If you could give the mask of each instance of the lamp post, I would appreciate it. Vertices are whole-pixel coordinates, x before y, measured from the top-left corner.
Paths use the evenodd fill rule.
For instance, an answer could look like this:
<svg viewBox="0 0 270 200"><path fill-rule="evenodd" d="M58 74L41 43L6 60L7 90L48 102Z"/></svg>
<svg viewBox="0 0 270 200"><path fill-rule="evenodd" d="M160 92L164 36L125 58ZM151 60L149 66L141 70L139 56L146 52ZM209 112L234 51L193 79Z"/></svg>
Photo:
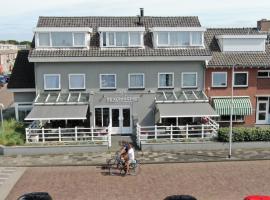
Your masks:
<svg viewBox="0 0 270 200"><path fill-rule="evenodd" d="M228 158L231 158L232 154L232 138L233 122L233 111L234 105L233 101L234 93L234 68L238 65L236 64L232 66L232 73L231 77L232 75L231 82L231 94L230 109L230 122L229 137L229 151Z"/></svg>
<svg viewBox="0 0 270 200"><path fill-rule="evenodd" d="M4 105L1 103L0 102L1 109L0 107L1 115L1 122L2 130L4 133L4 129L3 116L3 111L2 110L4 109Z"/></svg>

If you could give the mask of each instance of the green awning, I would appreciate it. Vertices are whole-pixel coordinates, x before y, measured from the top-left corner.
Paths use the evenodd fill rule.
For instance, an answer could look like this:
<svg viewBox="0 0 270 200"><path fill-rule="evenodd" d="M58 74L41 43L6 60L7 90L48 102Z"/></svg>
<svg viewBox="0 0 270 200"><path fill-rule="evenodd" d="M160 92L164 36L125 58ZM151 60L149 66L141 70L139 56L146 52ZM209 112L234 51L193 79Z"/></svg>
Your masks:
<svg viewBox="0 0 270 200"><path fill-rule="evenodd" d="M249 97L234 97L233 100L233 115L251 115L252 113L252 105ZM213 101L213 105L216 111L219 115L230 115L231 105L231 98L214 98Z"/></svg>

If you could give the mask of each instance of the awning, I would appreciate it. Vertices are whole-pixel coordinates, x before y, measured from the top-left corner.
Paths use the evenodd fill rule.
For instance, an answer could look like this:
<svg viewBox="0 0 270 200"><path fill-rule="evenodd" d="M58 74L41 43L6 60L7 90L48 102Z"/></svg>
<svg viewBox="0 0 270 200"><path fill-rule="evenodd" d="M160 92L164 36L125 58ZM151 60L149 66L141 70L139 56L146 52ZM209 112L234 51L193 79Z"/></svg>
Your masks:
<svg viewBox="0 0 270 200"><path fill-rule="evenodd" d="M207 103L164 103L160 104L156 104L160 118L165 118L184 117L198 117L215 116L219 116L211 106Z"/></svg>
<svg viewBox="0 0 270 200"><path fill-rule="evenodd" d="M233 115L251 115L252 113L252 105L249 97L234 97L233 100ZM213 104L216 111L219 115L230 115L231 110L231 98L214 98L213 100Z"/></svg>
<svg viewBox="0 0 270 200"><path fill-rule="evenodd" d="M86 119L87 109L88 111L88 105L43 105L41 106L34 106L30 113L28 115L25 119L26 120L82 120Z"/></svg>

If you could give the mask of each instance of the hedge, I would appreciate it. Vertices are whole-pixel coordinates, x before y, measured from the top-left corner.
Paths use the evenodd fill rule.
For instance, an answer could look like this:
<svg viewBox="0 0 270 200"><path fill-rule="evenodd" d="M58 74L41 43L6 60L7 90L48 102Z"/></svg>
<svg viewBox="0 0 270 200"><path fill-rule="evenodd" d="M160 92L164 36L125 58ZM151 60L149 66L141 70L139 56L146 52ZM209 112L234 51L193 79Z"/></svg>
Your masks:
<svg viewBox="0 0 270 200"><path fill-rule="evenodd" d="M233 128L233 132L232 137L233 142L256 141L270 141L270 128L257 128L259 127L254 128L236 127L238 128ZM218 132L218 138L217 136L218 141L223 142L229 142L229 128L220 128Z"/></svg>

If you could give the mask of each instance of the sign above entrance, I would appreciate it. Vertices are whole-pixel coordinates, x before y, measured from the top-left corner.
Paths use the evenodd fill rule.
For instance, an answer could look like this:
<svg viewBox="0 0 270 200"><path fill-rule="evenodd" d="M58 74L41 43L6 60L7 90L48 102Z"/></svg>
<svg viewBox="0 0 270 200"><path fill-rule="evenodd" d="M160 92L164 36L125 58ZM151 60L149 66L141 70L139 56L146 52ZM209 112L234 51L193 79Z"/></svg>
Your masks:
<svg viewBox="0 0 270 200"><path fill-rule="evenodd" d="M133 102L137 102L139 101L139 97L129 96L120 96L116 97L107 97L106 100L108 103L116 103L129 102L129 103Z"/></svg>

